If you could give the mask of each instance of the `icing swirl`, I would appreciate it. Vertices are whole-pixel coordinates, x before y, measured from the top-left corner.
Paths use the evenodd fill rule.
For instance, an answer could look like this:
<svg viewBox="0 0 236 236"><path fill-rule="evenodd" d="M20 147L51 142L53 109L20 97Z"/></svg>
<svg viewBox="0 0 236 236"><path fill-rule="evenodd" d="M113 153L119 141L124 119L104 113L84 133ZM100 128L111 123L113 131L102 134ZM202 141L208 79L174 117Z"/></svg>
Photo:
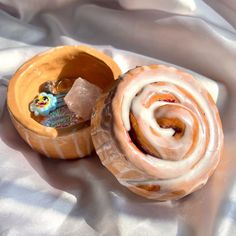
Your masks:
<svg viewBox="0 0 236 236"><path fill-rule="evenodd" d="M150 65L136 68L126 73L110 93L115 93L112 98L106 97L111 103L105 102L102 110L104 113L102 117L96 116L91 123L101 122L101 129L95 126L95 130L92 134L97 152L103 163L116 177L121 183L133 191L146 197L159 200L177 199L190 193L204 185L215 169L219 162L223 148L223 133L220 119L217 108L212 98L203 86L192 75L174 68L161 65ZM105 118L107 112L112 114L112 119ZM98 104L102 104L102 98Z"/></svg>

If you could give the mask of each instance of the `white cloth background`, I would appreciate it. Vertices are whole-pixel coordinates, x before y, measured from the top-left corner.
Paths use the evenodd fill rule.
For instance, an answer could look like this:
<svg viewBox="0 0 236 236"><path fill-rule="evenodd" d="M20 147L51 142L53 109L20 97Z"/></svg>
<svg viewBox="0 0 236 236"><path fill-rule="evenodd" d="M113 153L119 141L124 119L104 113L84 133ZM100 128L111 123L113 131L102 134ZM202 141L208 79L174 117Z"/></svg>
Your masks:
<svg viewBox="0 0 236 236"><path fill-rule="evenodd" d="M179 201L160 203L147 200L135 195L120 185L114 178L100 163L95 154L86 159L66 162L47 159L31 150L19 137L11 123L6 109L0 121L0 235L109 235L113 236L120 235L176 235L180 236L197 235L236 235L236 184L235 180L236 156L236 105L236 0L121 0L117 1L107 0L24 0L0 0L0 76L10 77L20 64L38 52L57 45L85 43L100 46L111 54L118 55L121 64L128 67L142 61L138 55L114 49L121 49L153 57L193 70L225 85L227 92L227 100L221 111L225 135L225 148L224 155L219 167L207 185L199 191Z"/></svg>

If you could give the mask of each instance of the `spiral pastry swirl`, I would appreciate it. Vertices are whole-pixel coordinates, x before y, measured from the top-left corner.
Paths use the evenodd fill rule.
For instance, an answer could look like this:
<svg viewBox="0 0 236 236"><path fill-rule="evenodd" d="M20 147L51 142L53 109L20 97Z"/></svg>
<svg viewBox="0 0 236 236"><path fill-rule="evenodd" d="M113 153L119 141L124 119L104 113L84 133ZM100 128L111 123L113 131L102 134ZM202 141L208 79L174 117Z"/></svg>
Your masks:
<svg viewBox="0 0 236 236"><path fill-rule="evenodd" d="M132 191L143 196L161 201L181 198L203 186L216 168L221 156L223 147L223 135L221 123L217 108L211 96L193 76L177 69L160 65L153 65L134 68L126 73L117 83L111 91L101 97L97 104L92 120L92 136L95 147L102 162L116 177L120 183L126 186Z"/></svg>

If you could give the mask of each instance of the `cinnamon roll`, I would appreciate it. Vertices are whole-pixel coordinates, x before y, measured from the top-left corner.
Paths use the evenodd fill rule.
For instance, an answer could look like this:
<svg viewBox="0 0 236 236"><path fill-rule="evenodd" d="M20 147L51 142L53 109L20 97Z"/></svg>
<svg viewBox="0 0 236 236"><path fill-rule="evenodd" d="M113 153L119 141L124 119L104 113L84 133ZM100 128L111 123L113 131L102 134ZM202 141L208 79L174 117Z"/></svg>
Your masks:
<svg viewBox="0 0 236 236"><path fill-rule="evenodd" d="M110 91L102 95L97 102L91 122L92 132L92 138L96 151L105 167L124 185L134 192L145 197L161 201L177 199L185 196L202 187L215 170L221 158L223 146L223 132L220 117L216 106L212 98L203 86L192 75L174 68L161 65L141 66L129 71L121 77Z"/></svg>

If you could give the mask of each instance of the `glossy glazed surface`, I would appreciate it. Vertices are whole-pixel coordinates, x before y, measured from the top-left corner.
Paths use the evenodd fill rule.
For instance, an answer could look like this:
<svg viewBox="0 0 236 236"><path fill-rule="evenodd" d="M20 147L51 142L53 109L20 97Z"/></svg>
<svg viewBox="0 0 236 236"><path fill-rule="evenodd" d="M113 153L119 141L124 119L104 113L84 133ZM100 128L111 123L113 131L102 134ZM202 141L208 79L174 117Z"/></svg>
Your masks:
<svg viewBox="0 0 236 236"><path fill-rule="evenodd" d="M42 85L48 80L55 81L59 81L65 78L74 80L80 76L94 84L105 90L113 84L114 79L118 77L120 70L114 61L109 57L93 48L85 46L62 46L47 51L35 56L20 67L16 72L10 81L8 91L7 103L13 122L21 136L31 147L49 157L67 159L83 157L91 153L93 146L91 142L90 129L87 124L84 128L79 125L70 127L63 129L59 129L43 126L33 118L29 108L30 103L40 91Z"/></svg>

